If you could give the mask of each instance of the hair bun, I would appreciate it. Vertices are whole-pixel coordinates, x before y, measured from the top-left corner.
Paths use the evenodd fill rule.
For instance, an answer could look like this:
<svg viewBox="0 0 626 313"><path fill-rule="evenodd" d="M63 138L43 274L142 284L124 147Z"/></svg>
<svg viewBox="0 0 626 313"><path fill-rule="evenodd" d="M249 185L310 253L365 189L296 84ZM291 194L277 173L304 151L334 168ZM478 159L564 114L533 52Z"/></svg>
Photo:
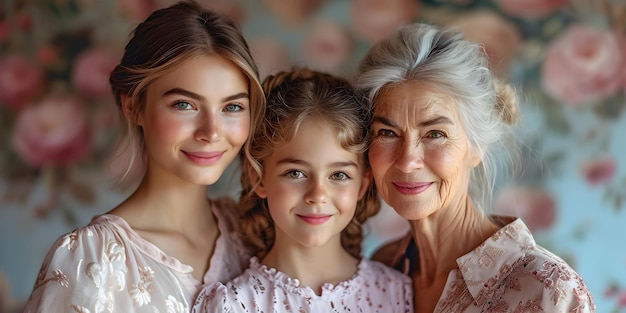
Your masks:
<svg viewBox="0 0 626 313"><path fill-rule="evenodd" d="M519 120L519 115L517 99L516 94L512 86L499 80L500 79L494 79L495 88L496 94L496 99L495 103L496 109L500 112L502 120L508 125L512 125L516 124Z"/></svg>

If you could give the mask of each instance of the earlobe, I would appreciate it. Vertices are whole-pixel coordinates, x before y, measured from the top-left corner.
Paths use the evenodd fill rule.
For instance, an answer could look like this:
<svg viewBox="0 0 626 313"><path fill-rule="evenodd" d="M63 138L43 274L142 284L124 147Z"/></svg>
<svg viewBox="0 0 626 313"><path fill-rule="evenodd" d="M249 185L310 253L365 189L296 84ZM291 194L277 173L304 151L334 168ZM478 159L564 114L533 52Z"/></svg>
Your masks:
<svg viewBox="0 0 626 313"><path fill-rule="evenodd" d="M470 153L469 159L470 163L470 167L473 168L479 165L482 160L482 153L481 153L474 148L471 148Z"/></svg>
<svg viewBox="0 0 626 313"><path fill-rule="evenodd" d="M260 182L256 188L255 187L254 191L257 195L259 198L264 199L267 197L266 191L262 182Z"/></svg>
<svg viewBox="0 0 626 313"><path fill-rule="evenodd" d="M121 95L121 107L125 116L130 122L134 124L141 125L142 123L139 115L135 109L134 106L132 99L127 95L123 94L125 95Z"/></svg>

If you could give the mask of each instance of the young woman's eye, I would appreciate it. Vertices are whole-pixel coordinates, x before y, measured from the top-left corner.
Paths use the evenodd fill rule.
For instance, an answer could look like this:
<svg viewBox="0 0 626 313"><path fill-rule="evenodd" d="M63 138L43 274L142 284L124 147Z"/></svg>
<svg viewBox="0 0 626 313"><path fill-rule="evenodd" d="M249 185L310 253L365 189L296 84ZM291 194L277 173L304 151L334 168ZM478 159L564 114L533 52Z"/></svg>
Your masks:
<svg viewBox="0 0 626 313"><path fill-rule="evenodd" d="M332 173L331 178L334 180L338 180L342 181L350 179L350 176L347 174L343 172Z"/></svg>
<svg viewBox="0 0 626 313"><path fill-rule="evenodd" d="M188 110L193 109L193 107L191 103L184 101L178 101L173 104L173 105L175 109L180 110Z"/></svg>
<svg viewBox="0 0 626 313"><path fill-rule="evenodd" d="M230 112L237 112L245 110L243 109L245 108L241 105L233 103L234 104L230 104L226 105L225 110L225 111Z"/></svg>
<svg viewBox="0 0 626 313"><path fill-rule="evenodd" d="M304 173L300 171L296 170L293 170L286 173L285 176L289 178L302 178L304 177Z"/></svg>

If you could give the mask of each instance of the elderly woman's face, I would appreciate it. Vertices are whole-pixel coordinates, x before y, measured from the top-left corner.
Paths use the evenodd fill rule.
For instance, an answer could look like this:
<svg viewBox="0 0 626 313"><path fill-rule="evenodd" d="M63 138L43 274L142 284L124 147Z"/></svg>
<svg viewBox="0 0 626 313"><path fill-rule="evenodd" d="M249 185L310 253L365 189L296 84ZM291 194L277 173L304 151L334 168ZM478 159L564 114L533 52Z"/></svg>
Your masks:
<svg viewBox="0 0 626 313"><path fill-rule="evenodd" d="M467 136L459 116L457 104L437 89L427 84L405 83L401 85L383 89L376 103L372 128L373 139L369 154L376 185L383 199L403 217L410 220L422 219L443 208L462 204L468 192L470 170L479 163L480 159L470 148Z"/></svg>

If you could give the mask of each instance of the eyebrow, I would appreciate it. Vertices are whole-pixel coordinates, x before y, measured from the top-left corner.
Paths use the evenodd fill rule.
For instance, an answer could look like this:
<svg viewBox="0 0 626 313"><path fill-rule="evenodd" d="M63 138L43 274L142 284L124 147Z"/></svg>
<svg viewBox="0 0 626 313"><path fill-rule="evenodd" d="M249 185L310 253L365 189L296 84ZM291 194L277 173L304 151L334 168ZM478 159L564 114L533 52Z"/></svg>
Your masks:
<svg viewBox="0 0 626 313"><path fill-rule="evenodd" d="M185 89L179 88L174 88L169 90L164 93L164 96L173 95L180 95L195 99L196 100L204 100L205 98L201 95ZM222 102L226 102L238 99L247 99L249 98L249 94L245 92L241 92L233 95L228 96L222 99Z"/></svg>
<svg viewBox="0 0 626 313"><path fill-rule="evenodd" d="M304 165L308 165L309 163L303 160L299 159L289 158L284 158L286 159L282 159L277 162L278 165L285 164L293 164ZM343 162L339 161L341 162L335 162L331 164L331 167L357 167L359 166L355 163L351 161L347 161Z"/></svg>
<svg viewBox="0 0 626 313"><path fill-rule="evenodd" d="M423 127L426 126L430 126L440 124L453 124L453 123L448 117L442 116L437 116L437 117L421 122L419 125ZM397 128L399 125L387 118L379 116L375 116L373 119L373 122L378 122L384 124L388 126Z"/></svg>

